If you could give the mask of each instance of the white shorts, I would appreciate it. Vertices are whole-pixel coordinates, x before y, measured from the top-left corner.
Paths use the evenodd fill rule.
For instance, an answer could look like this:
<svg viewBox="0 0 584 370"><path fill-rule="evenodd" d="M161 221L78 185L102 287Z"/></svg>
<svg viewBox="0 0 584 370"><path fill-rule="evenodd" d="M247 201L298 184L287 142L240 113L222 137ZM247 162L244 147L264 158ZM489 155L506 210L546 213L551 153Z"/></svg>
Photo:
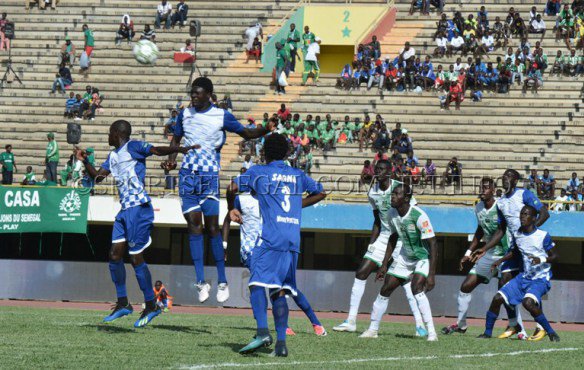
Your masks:
<svg viewBox="0 0 584 370"><path fill-rule="evenodd" d="M387 274L394 276L401 279L408 280L412 274L416 273L428 278L429 270L429 259L425 259L419 260L415 259L411 259L407 257L400 253L393 261L391 265L388 270Z"/></svg>
<svg viewBox="0 0 584 370"><path fill-rule="evenodd" d="M384 259L387 248L387 246L390 235L381 232L375 242L369 245L366 253L363 258L370 260L375 263L379 267L380 267Z"/></svg>
<svg viewBox="0 0 584 370"><path fill-rule="evenodd" d="M473 267L469 272L469 274L477 275L478 277L482 279L481 283L488 284L492 278L498 276L498 269L491 272L491 268L492 264L498 260L503 257L494 256L491 254L487 253L477 261Z"/></svg>

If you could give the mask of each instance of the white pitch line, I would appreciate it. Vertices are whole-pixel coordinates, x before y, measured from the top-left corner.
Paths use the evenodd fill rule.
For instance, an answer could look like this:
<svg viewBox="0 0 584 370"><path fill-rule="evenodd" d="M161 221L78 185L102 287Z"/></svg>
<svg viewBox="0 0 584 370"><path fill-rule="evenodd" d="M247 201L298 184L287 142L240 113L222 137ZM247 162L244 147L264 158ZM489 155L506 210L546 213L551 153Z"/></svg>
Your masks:
<svg viewBox="0 0 584 370"><path fill-rule="evenodd" d="M356 363L377 362L408 361L415 360L455 359L468 358L506 356L513 356L557 352L578 351L582 348L570 348L554 348L526 351L521 351L494 353L470 354L464 354L445 356L391 357L377 358L368 358L341 360L321 361L298 361L288 362L284 361L280 362L250 363L246 364L242 363L231 363L209 364L204 364L191 366L185 365L181 366L180 369L188 369L192 370L201 369L228 368L240 368L266 366L310 365L350 364Z"/></svg>

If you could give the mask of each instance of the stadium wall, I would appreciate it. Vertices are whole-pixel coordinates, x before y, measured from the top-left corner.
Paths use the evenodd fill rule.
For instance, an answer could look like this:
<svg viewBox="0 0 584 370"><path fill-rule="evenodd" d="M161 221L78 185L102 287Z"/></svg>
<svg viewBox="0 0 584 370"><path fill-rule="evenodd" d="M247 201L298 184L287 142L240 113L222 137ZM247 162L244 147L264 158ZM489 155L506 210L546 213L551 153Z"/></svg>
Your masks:
<svg viewBox="0 0 584 370"><path fill-rule="evenodd" d="M0 260L0 280L11 284L6 284L0 292L0 299L66 300L71 301L91 301L98 302L111 301L115 294L106 263L15 260ZM346 311L354 276L354 272L299 270L297 276L298 286L309 299L316 311ZM551 290L544 300L546 315L550 320L568 322L584 323L584 282L570 281L553 281ZM160 265L149 265L154 280L162 280L174 297L176 305L196 305L196 290L193 284L194 274L192 266ZM435 289L428 293L432 306L432 311L435 316L457 316L457 294L462 278L453 276L437 276ZM231 298L225 306L230 307L246 308L250 307L248 287L249 272L243 268L227 268L227 275L230 286ZM486 310L496 290L496 281L492 280L489 285L481 285L473 294L473 302L469 311L469 317L484 318ZM402 290L397 289L389 307L389 313L409 315L410 311ZM368 313L381 285L373 282L373 276L367 287L361 308ZM141 302L142 295L132 274L128 274L128 292L132 302ZM206 275L215 289L217 279L216 270L212 267L206 267ZM207 305L219 305L212 294ZM531 318L527 312L523 312L523 318Z"/></svg>

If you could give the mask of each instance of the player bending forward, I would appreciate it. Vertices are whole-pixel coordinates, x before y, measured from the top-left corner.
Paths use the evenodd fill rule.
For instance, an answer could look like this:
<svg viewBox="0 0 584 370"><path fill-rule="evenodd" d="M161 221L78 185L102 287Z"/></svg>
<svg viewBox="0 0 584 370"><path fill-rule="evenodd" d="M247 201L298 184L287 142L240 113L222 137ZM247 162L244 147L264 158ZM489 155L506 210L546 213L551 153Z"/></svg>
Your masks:
<svg viewBox="0 0 584 370"><path fill-rule="evenodd" d="M391 208L392 191L403 183L390 178L392 166L388 160L379 160L375 167L375 183L368 193L369 201L373 210L374 222L369 247L357 271L351 293L349 314L347 320L332 329L336 331L347 332L356 332L356 320L360 303L365 290L366 281L370 274L377 270L382 264L391 234L389 212ZM411 280L405 280L402 285L415 320L416 326L416 336L426 336L427 332L424 326L418 306L411 289ZM399 239L392 256L395 260L400 253L402 243ZM415 206L416 200L412 198L410 204Z"/></svg>
<svg viewBox="0 0 584 370"><path fill-rule="evenodd" d="M302 208L316 203L325 198L322 185L316 182L300 170L286 165L284 161L288 151L287 139L282 134L272 134L265 139L264 149L267 165L257 165L250 168L245 174L250 189L255 195L259 203L261 222L261 234L254 247L250 262L251 274L249 281L251 306L257 323L257 333L253 341L241 349L239 353L250 353L263 346L269 346L272 342L267 323L267 311L268 305L264 288L269 288L277 337L274 355L284 357L288 355L286 344L286 330L288 326L288 307L285 294L297 295L296 284L296 269L300 247L300 229ZM230 213L232 222L241 222L241 214L234 208ZM232 182L230 192L238 192L237 184ZM305 191L310 195L303 199Z"/></svg>
<svg viewBox="0 0 584 370"><path fill-rule="evenodd" d="M376 274L379 280L384 279L384 283L373 305L370 327L360 336L364 338L376 338L381 320L388 307L390 295L398 286L402 285L411 278L411 288L419 310L428 332L428 341L437 341L430 305L425 292L432 290L435 284L434 278L435 274L437 253L437 244L432 225L427 215L422 209L410 205L411 195L410 186L403 184L392 190L390 217L389 223L392 234L381 266ZM403 244L399 255L394 259L388 271L387 265L399 238Z"/></svg>
<svg viewBox="0 0 584 370"><path fill-rule="evenodd" d="M152 242L150 235L153 226L154 214L150 199L144 188L146 166L145 161L147 157L153 155L163 156L179 152L184 154L195 147L186 148L178 147L155 147L145 142L130 140L131 132L131 124L121 119L111 124L108 139L109 145L115 148L97 171L89 162L86 153L80 149L76 149L76 157L82 161L89 176L99 183L111 173L118 188L121 208L114 221L112 237L112 244L109 255L109 268L112 280L116 288L117 302L111 314L104 318L103 322L111 322L122 317L133 313L133 307L128 301L126 289L126 273L123 260L125 254L128 249L139 286L143 293L145 302L145 308L133 326L138 327L144 327L153 319L161 313L161 309L156 305L155 296L152 286L151 275L142 253Z"/></svg>
<svg viewBox="0 0 584 370"><path fill-rule="evenodd" d="M231 220L229 212L235 208L241 215L240 238L241 241L240 252L241 261L242 265L251 270L250 262L253 249L261 231L261 222L259 205L258 201L249 191L249 187L245 183L245 171L235 180L239 191L248 190L247 192L236 195L231 190L231 186L228 187L227 194L228 213L225 218L223 224L223 240L227 242L229 235L229 231ZM326 336L327 332L322 325L305 296L297 288L297 295L292 297L298 307L300 307L309 319L317 336ZM288 327L287 330L287 335L295 335L294 331Z"/></svg>
<svg viewBox="0 0 584 370"><path fill-rule="evenodd" d="M552 342L559 342L560 338L550 325L541 308L541 299L551 288L550 280L552 275L550 263L556 261L558 257L554 249L555 245L548 233L535 227L538 213L534 207L527 205L520 210L520 227L513 235L511 241L512 249L507 255L493 264L494 270L502 263L518 256L522 257L523 271L500 289L493 299L486 317L485 331L478 338L491 338L493 329L500 310L500 306L504 303L515 306L521 304L533 317L538 324L542 326ZM527 340L540 340L537 338L530 338Z"/></svg>
<svg viewBox="0 0 584 370"><path fill-rule="evenodd" d="M461 333L465 333L467 329L466 317L472 297L472 291L482 283L487 285L492 278L498 276L498 271L492 271L491 267L494 262L505 256L508 250L508 245L506 235L493 248L488 250L486 254L478 260L468 274L461 286L458 295L458 319L456 323L442 329L442 334ZM472 253L478 248L483 246L492 239L499 227L499 216L495 194L495 188L493 179L489 178L482 178L480 187L481 191L480 196L481 201L475 206L475 214L477 219L478 225L471 243L468 249L460 262L460 270L462 271L466 263L470 262ZM499 279L499 289L504 285L504 281Z"/></svg>

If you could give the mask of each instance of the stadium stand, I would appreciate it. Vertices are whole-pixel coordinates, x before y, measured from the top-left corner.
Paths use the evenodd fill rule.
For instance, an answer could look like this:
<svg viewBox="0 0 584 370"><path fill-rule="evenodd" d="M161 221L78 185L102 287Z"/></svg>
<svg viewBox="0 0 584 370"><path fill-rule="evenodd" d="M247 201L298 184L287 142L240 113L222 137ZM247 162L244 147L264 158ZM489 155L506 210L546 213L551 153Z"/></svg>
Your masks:
<svg viewBox="0 0 584 370"><path fill-rule="evenodd" d="M213 78L218 97L230 92L235 114L242 122L249 114L259 120L264 112L274 113L283 102L301 116L330 113L337 121L345 116L382 115L391 129L398 120L414 139L415 153L423 164L427 158L433 158L440 174L452 156L457 156L464 165L464 185L471 185L473 176L500 175L505 168L513 167L527 174L530 167L549 168L560 184L565 184L573 171L584 174L584 169L576 149L582 146L580 133L584 124L582 110L582 79L554 76L545 78L545 83L539 94L522 96L520 89L512 89L509 95L486 94L480 104L465 102L461 111L440 112L437 94L388 92L381 96L373 91L344 91L335 88L337 74L321 74L319 87L301 87L301 73L292 74L286 96L275 96L270 88L271 75L260 72L254 62L246 65L244 29L257 22L263 23L265 36L274 32L300 3L293 1L261 1L221 0L191 4L189 19L202 19L204 33L198 40L198 68ZM72 145L65 144L67 121L63 116L66 99L64 95L49 95L57 65L60 47L68 35L77 47L79 55L83 45L82 25L87 23L94 32L96 43L90 74L80 74L76 66L72 71L74 83L69 91L81 94L86 85L97 86L104 97L104 112L98 114L95 121L82 121L83 133L81 147L95 147L98 164L104 159L109 148L104 139L112 119L124 117L133 123L137 136L154 143L164 143L163 126L178 98L186 99L185 88L191 66L174 63L172 57L189 37L188 28L157 31L156 42L162 53L155 67L141 66L132 57L131 48L124 43L117 48L114 39L123 14L130 14L138 34L146 24L153 25L158 1L148 0L115 1L103 0L90 5L78 0L61 2L56 10L25 10L20 0L5 0L0 7L16 25L16 38L11 45L13 66L24 85L14 82L0 93L0 133L2 144L11 143L20 168L31 165L40 176L47 132L55 132L57 141L61 143L61 168L65 163ZM433 51L435 44L433 40L438 15L432 11L430 16L408 15L410 1L401 0L395 5L398 10L396 23L388 34L378 35L383 55L395 56L408 40L422 58ZM344 190L357 182L363 161L374 157L372 152L358 153L356 144L345 144L326 154L315 153L313 177L343 177L338 186ZM507 15L509 4L491 0L473 0L463 5L447 3L444 10L450 14L455 10L476 14L481 5L486 5L490 18ZM237 156L239 138L230 135L222 153L224 178L238 173L241 161ZM554 32L548 32L542 44L552 64L556 49L566 50L564 43L554 43ZM544 1L514 4L514 8L527 16L533 3L543 9ZM150 175L162 176L163 171L151 160ZM472 194L476 191L474 187L465 186L458 197ZM363 0L352 4L386 4L378 0ZM488 58L492 61L505 52L497 48ZM456 59L443 58L433 63L447 65ZM343 196L342 200L365 200L362 196ZM433 200L448 203L455 199L450 196ZM333 1L312 1L311 4L338 3ZM435 191L449 196L453 189ZM553 23L552 17L545 17L549 28ZM2 53L0 59L6 61L7 55ZM20 182L21 172L15 177Z"/></svg>

